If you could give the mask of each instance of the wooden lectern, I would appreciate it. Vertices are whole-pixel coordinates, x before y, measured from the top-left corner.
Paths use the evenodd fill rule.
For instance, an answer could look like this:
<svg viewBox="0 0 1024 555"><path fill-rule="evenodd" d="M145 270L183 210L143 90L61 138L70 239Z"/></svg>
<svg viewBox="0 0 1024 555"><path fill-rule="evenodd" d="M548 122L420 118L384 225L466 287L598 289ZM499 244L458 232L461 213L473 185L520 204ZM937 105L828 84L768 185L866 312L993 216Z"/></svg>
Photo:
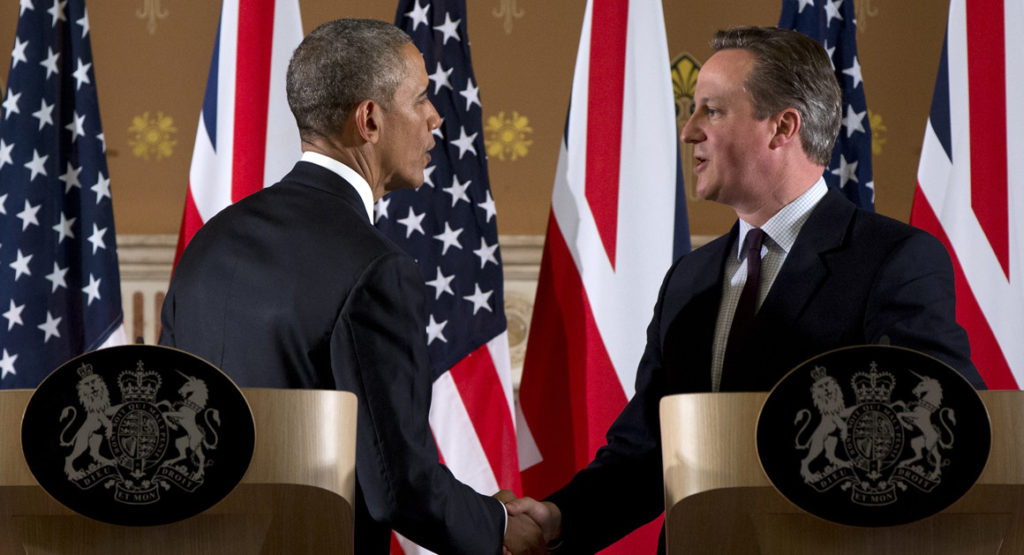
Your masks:
<svg viewBox="0 0 1024 555"><path fill-rule="evenodd" d="M662 440L666 503L666 536L668 553L761 554L861 554L880 555L893 553L964 554L1024 553L1024 391L990 391L979 393L991 417L992 444L987 466L973 487L961 499L943 511L928 518L901 526L868 528L841 525L818 518L793 505L774 489L763 471L755 447L756 422L767 393L681 394L664 398L661 405Z"/></svg>
<svg viewBox="0 0 1024 555"><path fill-rule="evenodd" d="M173 524L148 527L113 526L76 514L54 500L39 486L26 464L21 447L21 419L32 390L0 391L0 554L101 554L144 553L151 554L206 554L353 553L353 507L355 480L356 397L348 392L309 390L242 389L252 409L256 427L256 443L252 461L241 483L225 499L201 514Z"/></svg>

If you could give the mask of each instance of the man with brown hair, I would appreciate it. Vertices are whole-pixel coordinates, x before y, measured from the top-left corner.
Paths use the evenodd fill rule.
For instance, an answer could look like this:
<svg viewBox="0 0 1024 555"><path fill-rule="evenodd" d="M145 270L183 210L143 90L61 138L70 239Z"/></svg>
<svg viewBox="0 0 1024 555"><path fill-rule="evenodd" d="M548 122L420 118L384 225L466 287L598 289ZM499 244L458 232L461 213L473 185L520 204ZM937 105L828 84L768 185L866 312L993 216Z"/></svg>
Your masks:
<svg viewBox="0 0 1024 555"><path fill-rule="evenodd" d="M507 504L510 514L529 514L543 527L547 539L561 542L560 553L593 553L661 514L664 508L658 404L663 396L676 393L719 391L767 391L794 366L822 352L848 345L886 343L918 349L949 363L980 389L985 387L971 361L966 332L956 323L953 275L950 260L941 243L929 234L892 219L856 208L837 191L829 191L822 177L841 122L840 92L826 51L813 40L797 32L765 27L744 27L718 32L711 43L715 52L698 73L693 114L681 132L681 140L693 145L698 196L733 207L739 219L729 233L680 258L667 272L648 330L648 342L637 372L636 393L607 432L607 445L599 450L591 464L541 504L527 497Z"/></svg>

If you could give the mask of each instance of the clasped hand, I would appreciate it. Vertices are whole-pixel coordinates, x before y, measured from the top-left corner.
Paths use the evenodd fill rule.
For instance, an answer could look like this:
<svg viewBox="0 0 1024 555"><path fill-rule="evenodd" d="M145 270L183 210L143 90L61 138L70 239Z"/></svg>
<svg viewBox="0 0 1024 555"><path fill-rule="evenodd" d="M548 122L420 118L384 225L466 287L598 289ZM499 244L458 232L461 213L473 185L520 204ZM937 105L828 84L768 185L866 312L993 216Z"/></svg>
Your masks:
<svg viewBox="0 0 1024 555"><path fill-rule="evenodd" d="M516 498L510 490L503 490L494 495L498 500L504 503L508 514L508 522L504 539L504 555L535 554L546 553L548 544L561 537L561 513L557 506L549 502L541 502L529 497Z"/></svg>

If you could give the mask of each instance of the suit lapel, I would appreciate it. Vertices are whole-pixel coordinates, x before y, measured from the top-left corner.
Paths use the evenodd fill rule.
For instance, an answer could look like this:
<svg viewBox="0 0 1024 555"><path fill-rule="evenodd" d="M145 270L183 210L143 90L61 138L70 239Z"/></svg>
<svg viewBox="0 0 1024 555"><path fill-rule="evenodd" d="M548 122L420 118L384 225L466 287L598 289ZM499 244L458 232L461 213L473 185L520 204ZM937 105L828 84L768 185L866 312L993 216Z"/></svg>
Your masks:
<svg viewBox="0 0 1024 555"><path fill-rule="evenodd" d="M837 192L830 190L814 210L803 227L793 247L779 273L755 320L763 326L782 322L795 322L817 291L829 272L825 255L843 246L847 228L854 211L853 205L845 201Z"/></svg>
<svg viewBox="0 0 1024 555"><path fill-rule="evenodd" d="M745 365L754 366L762 353L783 350L794 341L792 330L799 329L799 322L807 306L812 303L831 272L828 266L828 254L844 247L848 227L856 208L835 191L830 189L807 220L753 322L743 358ZM751 381L731 375L728 385L723 379L722 389L738 389L759 390L771 388L789 369L780 367L769 375L758 375Z"/></svg>
<svg viewBox="0 0 1024 555"><path fill-rule="evenodd" d="M724 267L738 230L738 223L730 232L688 255L686 264L679 267L687 273L672 280L670 291L685 293L675 298L666 298L663 316L670 318L667 328L663 330L663 343L666 365L671 381L679 383L671 390L683 392L705 392L711 390L710 371L715 325L721 298Z"/></svg>

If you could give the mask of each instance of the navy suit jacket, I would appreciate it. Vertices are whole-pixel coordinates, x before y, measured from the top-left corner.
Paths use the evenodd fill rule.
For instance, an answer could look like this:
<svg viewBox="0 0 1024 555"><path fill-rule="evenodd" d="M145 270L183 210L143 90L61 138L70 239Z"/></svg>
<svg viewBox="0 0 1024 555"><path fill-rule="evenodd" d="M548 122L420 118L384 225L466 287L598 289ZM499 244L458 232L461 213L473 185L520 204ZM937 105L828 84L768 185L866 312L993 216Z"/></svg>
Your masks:
<svg viewBox="0 0 1024 555"><path fill-rule="evenodd" d="M161 343L194 353L220 368L243 387L334 389L353 391L358 397L355 528L356 553L385 554L389 550L390 528L432 550L443 553L501 553L505 514L498 500L481 495L454 478L440 460L427 420L432 389L425 338L424 283L413 260L371 225L365 207L353 187L335 173L309 162L299 162L282 181L223 210L197 232L177 265L163 306Z"/></svg>
<svg viewBox="0 0 1024 555"><path fill-rule="evenodd" d="M940 359L960 371L977 389L985 385L971 362L967 333L955 322L955 298L952 265L943 245L930 234L892 219L857 208L836 191L830 190L808 218L755 318L737 366L745 371L723 373L721 391L768 391L791 369L825 351L849 345L886 343L917 349ZM714 330L720 303L726 257L734 253L738 224L727 234L680 258L666 274L649 328L646 348L636 375L636 393L607 432L608 444L599 450L593 462L550 498L562 510L564 549L570 553L593 553L664 511L659 412L660 399L669 394L711 391L710 371Z"/></svg>

